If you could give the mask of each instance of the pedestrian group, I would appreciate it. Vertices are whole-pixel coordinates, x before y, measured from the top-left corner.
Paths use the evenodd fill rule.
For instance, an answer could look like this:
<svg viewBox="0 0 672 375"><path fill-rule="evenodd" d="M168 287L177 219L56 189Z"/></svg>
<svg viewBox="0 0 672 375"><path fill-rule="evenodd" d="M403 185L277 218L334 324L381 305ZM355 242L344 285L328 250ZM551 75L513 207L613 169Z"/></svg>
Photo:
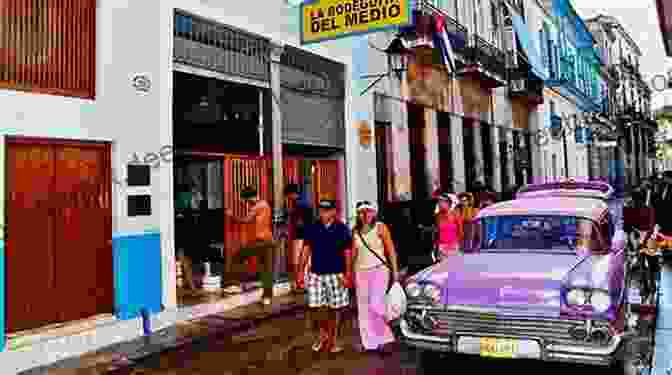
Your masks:
<svg viewBox="0 0 672 375"><path fill-rule="evenodd" d="M305 293L308 307L308 325L314 335L312 350L319 352L337 353L343 351L342 328L346 311L352 307L356 310L362 351L389 354L389 344L396 341L389 322L398 318L398 314L391 313L386 299L394 284L402 278L391 227L379 220L377 205L369 201L361 201L356 204L356 221L352 228L338 218L337 201L323 198L317 205L317 220L311 207L302 199L299 187L291 183L285 190L288 211L290 262L294 273L293 288L296 293ZM437 191L434 195L436 203L435 217L436 231L434 246L439 261L461 254L461 246L470 222L480 210L497 201L494 194L481 186L477 194L465 193L455 194ZM270 306L272 297L273 265L274 253L279 247L273 236L272 209L268 202L260 198L256 189L250 186L242 190L240 198L247 203L249 213L243 218L234 217L232 210L226 210L226 216L238 222L253 224L255 228L255 241L236 255L234 264L241 265L250 255L260 258L260 276L263 288L262 304ZM241 285L228 286L229 291L241 291Z"/></svg>

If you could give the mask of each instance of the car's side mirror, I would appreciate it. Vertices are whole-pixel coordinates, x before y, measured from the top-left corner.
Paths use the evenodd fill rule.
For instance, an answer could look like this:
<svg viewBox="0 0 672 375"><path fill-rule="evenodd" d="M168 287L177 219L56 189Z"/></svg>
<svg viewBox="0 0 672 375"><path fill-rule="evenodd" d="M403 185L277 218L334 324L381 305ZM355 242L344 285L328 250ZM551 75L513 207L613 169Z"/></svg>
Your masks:
<svg viewBox="0 0 672 375"><path fill-rule="evenodd" d="M614 252L619 252L624 250L625 249L626 241L626 236L624 231L620 229L615 231L613 238L612 236L611 245L611 251Z"/></svg>

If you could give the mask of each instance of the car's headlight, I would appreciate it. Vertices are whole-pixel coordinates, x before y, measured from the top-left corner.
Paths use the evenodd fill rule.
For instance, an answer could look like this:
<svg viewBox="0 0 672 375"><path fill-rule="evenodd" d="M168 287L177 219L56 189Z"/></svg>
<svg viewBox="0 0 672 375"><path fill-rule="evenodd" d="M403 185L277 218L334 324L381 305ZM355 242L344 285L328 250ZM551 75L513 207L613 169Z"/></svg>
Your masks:
<svg viewBox="0 0 672 375"><path fill-rule="evenodd" d="M595 310L595 311L599 313L603 313L607 311L611 303L611 299L608 293L604 291L600 290L595 290L591 295L590 299L590 303Z"/></svg>
<svg viewBox="0 0 672 375"><path fill-rule="evenodd" d="M587 290L578 288L574 288L569 290L566 296L567 298L567 303L571 306L590 305L598 313L603 313L607 311L611 303L611 299L608 293L602 290Z"/></svg>
<svg viewBox="0 0 672 375"><path fill-rule="evenodd" d="M418 298L420 295L422 290L418 284L414 282L410 282L412 283L407 284L405 288L407 295L411 298Z"/></svg>
<svg viewBox="0 0 672 375"><path fill-rule="evenodd" d="M441 293L440 288L435 285L431 284L428 284L424 286L423 291L423 295L431 300L435 303L441 302L440 301L440 295Z"/></svg>
<svg viewBox="0 0 672 375"><path fill-rule="evenodd" d="M573 305L585 305L587 302L588 298L587 294L584 290L580 289L571 289L567 294L567 300L568 304Z"/></svg>

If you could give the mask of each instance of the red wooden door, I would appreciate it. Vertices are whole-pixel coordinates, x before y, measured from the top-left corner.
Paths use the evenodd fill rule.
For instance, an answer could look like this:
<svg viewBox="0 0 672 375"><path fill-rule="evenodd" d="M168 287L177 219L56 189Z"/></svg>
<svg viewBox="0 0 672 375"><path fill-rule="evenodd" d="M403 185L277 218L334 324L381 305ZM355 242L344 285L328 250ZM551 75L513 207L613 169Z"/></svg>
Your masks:
<svg viewBox="0 0 672 375"><path fill-rule="evenodd" d="M7 328L9 332L40 327L48 324L75 320L101 313L113 313L113 287L111 237L111 215L110 146L106 144L89 144L31 139L8 139L7 152L7 268Z"/></svg>
<svg viewBox="0 0 672 375"><path fill-rule="evenodd" d="M67 300L68 296L59 296L55 294L55 268L54 227L49 198L54 179L54 168L53 153L50 148L36 145L7 144L7 194L6 269L6 328L9 333L55 322L59 297Z"/></svg>
<svg viewBox="0 0 672 375"><path fill-rule="evenodd" d="M111 244L111 211L110 198L111 182L109 178L109 144L90 144L88 145L63 145L54 147L55 163L55 182L52 192L54 199L63 202L55 211L54 241L56 248L55 266L56 270L56 289L60 295L68 294L73 301L59 308L58 321L69 321L83 318L102 313L113 313L113 262Z"/></svg>

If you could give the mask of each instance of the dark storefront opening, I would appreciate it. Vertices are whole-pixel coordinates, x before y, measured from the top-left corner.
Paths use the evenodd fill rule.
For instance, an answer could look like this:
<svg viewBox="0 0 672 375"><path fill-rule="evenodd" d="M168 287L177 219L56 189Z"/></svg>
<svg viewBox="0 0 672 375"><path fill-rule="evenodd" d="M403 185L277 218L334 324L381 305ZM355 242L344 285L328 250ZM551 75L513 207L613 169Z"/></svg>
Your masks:
<svg viewBox="0 0 672 375"><path fill-rule="evenodd" d="M432 193L428 191L426 157L426 149L424 135L426 127L424 113L424 107L409 103L408 108L409 145L410 155L410 169L413 200L419 200L428 199Z"/></svg>
<svg viewBox="0 0 672 375"><path fill-rule="evenodd" d="M389 199L389 179L388 146L388 134L391 124L387 123L376 122L375 127L376 162L378 207L384 210Z"/></svg>
<svg viewBox="0 0 672 375"><path fill-rule="evenodd" d="M525 148L526 146L524 155L526 158L527 184L531 184L534 183L533 169L532 160L532 136L530 132L527 132L524 134Z"/></svg>
<svg viewBox="0 0 672 375"><path fill-rule="evenodd" d="M486 186L491 188L493 185L493 161L492 142L492 138L491 132L496 129L489 124L485 122L481 122L481 127L480 125L481 133L483 155L485 182Z"/></svg>
<svg viewBox="0 0 672 375"><path fill-rule="evenodd" d="M259 135L260 101L266 102L271 99L265 89L178 72L174 72L173 134L175 154L173 165L175 201L175 241L179 264L178 287L187 286L187 278L194 280L196 288L205 270L204 263L210 263L210 272L225 279L234 275L225 273L227 257L224 253L224 243L231 240L225 228L225 208L233 208L238 217L244 214L245 208L241 202L231 199L231 191L236 191L244 185L255 185L263 198L268 199L271 193L268 181L270 170L257 170L271 165L267 162L253 160L249 162L227 157L227 155L237 155L254 156L259 154L262 143ZM191 301L189 293L177 293L181 303L188 304L201 302L197 300ZM251 281L254 275L235 275ZM269 109L265 108L264 118L268 118ZM193 277L188 270L190 263Z"/></svg>
<svg viewBox="0 0 672 375"><path fill-rule="evenodd" d="M443 191L452 191L454 187L454 183L452 145L450 126L451 122L450 113L438 112L438 119L439 155L440 185Z"/></svg>
<svg viewBox="0 0 672 375"><path fill-rule="evenodd" d="M465 118L463 121L463 140L464 150L465 174L466 182L465 180L466 191L472 191L475 180L477 178L476 161L474 146L474 132L475 120Z"/></svg>
<svg viewBox="0 0 672 375"><path fill-rule="evenodd" d="M500 175L502 187L502 192L506 191L510 188L509 183L509 175L508 160L510 155L509 146L507 140L507 130L503 128L500 128L496 131L499 131L499 142L500 164Z"/></svg>

